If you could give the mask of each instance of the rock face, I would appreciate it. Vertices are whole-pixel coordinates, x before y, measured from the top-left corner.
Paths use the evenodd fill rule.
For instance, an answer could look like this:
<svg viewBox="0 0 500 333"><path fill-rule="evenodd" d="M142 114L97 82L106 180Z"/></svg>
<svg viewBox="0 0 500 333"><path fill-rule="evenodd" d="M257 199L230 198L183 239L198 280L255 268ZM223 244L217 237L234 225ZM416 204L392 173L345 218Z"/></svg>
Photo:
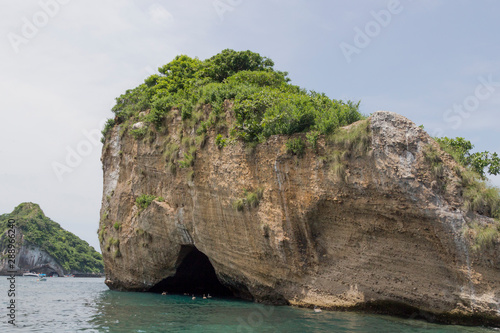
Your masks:
<svg viewBox="0 0 500 333"><path fill-rule="evenodd" d="M64 276L64 270L56 260L45 251L38 246L29 244L25 244L21 241L22 245L16 254L16 261L17 265L16 270L20 272L29 272L29 271L46 274L51 276L55 274L58 276ZM9 270L8 264L8 260L5 259L0 261L0 274L7 274ZM17 228L17 234L22 232Z"/></svg>
<svg viewBox="0 0 500 333"><path fill-rule="evenodd" d="M205 255L218 280L235 296L262 302L308 306L316 305L330 309L353 309L403 315L450 323L500 325L500 259L498 246L483 252L472 252L463 235L463 227L472 217L462 211L463 202L455 163L423 130L407 119L394 113L379 111L368 118L369 142L367 152L352 145L346 149L329 148L321 137L316 151L308 147L302 157L291 155L285 148L286 137L274 136L251 151L238 142L218 149L212 132L203 148L198 149L193 167L171 172L163 155L165 139L182 144L179 135L181 123L180 115L170 118L167 134L157 134L148 140L138 140L114 127L103 150L104 190L101 212L101 243L108 285L111 289L144 291L164 288L177 289L181 269L187 277L208 275L200 263ZM438 178L432 174L424 153L430 147L438 152L444 164L442 175ZM161 197L142 210L136 204L136 197L146 194ZM261 200L249 200L247 194L261 190ZM329 159L332 153L338 157L336 162ZM360 124L352 124L348 130L354 130Z"/></svg>

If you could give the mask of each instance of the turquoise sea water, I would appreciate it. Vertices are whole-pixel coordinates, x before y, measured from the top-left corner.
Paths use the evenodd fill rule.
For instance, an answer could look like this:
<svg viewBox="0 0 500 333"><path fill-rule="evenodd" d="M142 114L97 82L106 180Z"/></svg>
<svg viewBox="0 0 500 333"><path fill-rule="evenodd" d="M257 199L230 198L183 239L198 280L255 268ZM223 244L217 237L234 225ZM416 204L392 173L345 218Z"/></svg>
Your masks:
<svg viewBox="0 0 500 333"><path fill-rule="evenodd" d="M0 277L1 308L0 313L0 332L245 332L434 332L495 332L487 328L436 325L420 321L398 319L393 317L341 312L329 312L315 313L311 310L288 307L265 306L249 302L211 298L205 300L200 297L193 300L188 296L119 292L110 291L104 284L104 279L86 278L48 278L46 282L36 281L36 278L16 277L16 328L7 323L7 303L10 299L7 294L10 285L5 277Z"/></svg>

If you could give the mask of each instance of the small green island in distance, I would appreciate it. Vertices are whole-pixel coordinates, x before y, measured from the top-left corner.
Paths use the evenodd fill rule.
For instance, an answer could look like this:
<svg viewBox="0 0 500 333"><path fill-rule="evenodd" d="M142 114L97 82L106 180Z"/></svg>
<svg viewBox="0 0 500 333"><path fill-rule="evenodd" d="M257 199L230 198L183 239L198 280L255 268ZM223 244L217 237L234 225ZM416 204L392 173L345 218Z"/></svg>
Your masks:
<svg viewBox="0 0 500 333"><path fill-rule="evenodd" d="M9 271L15 270L18 276L28 272L41 273L51 276L73 275L78 276L101 276L104 268L101 254L86 242L74 234L65 230L58 224L46 216L38 204L26 202L17 206L12 213L0 215L0 275L10 275ZM10 234L14 234L10 230L9 220L14 220L15 240L15 252L16 256L14 269L10 268L9 255Z"/></svg>

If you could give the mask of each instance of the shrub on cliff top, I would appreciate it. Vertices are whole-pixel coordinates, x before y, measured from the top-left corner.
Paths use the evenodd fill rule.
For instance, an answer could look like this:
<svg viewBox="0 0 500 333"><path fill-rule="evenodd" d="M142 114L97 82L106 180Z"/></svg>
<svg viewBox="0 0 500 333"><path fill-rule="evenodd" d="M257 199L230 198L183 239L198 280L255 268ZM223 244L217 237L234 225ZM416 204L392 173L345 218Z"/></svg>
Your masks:
<svg viewBox="0 0 500 333"><path fill-rule="evenodd" d="M174 107L180 110L184 122L189 120L193 126L197 123L190 120L192 115L201 104L211 104L214 116L210 115L207 127L217 125L217 119L226 118L220 115L223 111L224 100L233 100L236 122L231 132L232 138L238 138L246 142L264 142L270 135L281 134L290 135L299 132L315 131L322 134L332 133L340 126L344 126L364 118L358 111L359 104L350 101L332 100L325 95L307 91L289 83L287 73L274 70L272 60L250 51L223 50L222 52L204 61L184 55L178 56L171 62L159 68L159 73L148 77L144 83L120 96L112 110L116 115L116 124L123 123L128 119L137 116L138 112L151 109L145 120L159 128L163 126L165 117ZM103 134L110 130L108 125Z"/></svg>
<svg viewBox="0 0 500 333"><path fill-rule="evenodd" d="M442 149L448 153L459 163L463 166L477 173L483 180L486 179L486 172L491 175L496 175L500 174L500 158L496 152L492 153L486 151L473 153L472 151L474 147L471 142L461 137L453 138L443 137L445 138L436 138L436 140L440 145Z"/></svg>
<svg viewBox="0 0 500 333"><path fill-rule="evenodd" d="M169 63L159 68L158 71L163 75L153 75L146 79L145 82L148 87L152 88L156 91L165 91L169 93L174 93L190 87L195 78L199 77L199 73L203 66L203 63L197 58L191 58L185 55L178 55Z"/></svg>
<svg viewBox="0 0 500 333"><path fill-rule="evenodd" d="M103 143L104 143L104 139L107 133L108 132L113 128L115 124L115 120L112 118L111 118L107 120L104 129L102 131L103 138L102 136L101 141Z"/></svg>
<svg viewBox="0 0 500 333"><path fill-rule="evenodd" d="M459 165L455 166L453 169L461 180L460 184L462 187L462 195L464 202L464 210L467 212L487 216L495 219L495 222L487 224L478 223L473 215L469 215L472 219L471 223L465 227L464 232L465 236L471 241L472 249L475 251L483 250L491 246L500 240L500 189L487 183L486 173L492 175L496 175L500 173L500 159L497 153L484 152L476 153L471 152L474 147L471 142L459 137L454 139L446 138L436 138L442 149L449 154Z"/></svg>
<svg viewBox="0 0 500 333"><path fill-rule="evenodd" d="M238 52L230 49L225 49L220 53L208 59L204 63L204 67L202 71L201 76L209 77L211 79L218 82L222 82L227 78L241 71L261 71L272 70L274 63L272 60L261 56L260 54L249 51L250 50Z"/></svg>
<svg viewBox="0 0 500 333"><path fill-rule="evenodd" d="M454 170L460 178L463 189L464 207L466 211L473 212L493 218L500 219L500 190L496 187L492 186L487 183L486 173L492 175L496 175L500 173L500 159L496 152L492 153L488 152L474 153L471 152L474 147L469 141L459 137L452 139L446 137L444 138L436 138L442 149L450 155L461 167L457 166Z"/></svg>
<svg viewBox="0 0 500 333"><path fill-rule="evenodd" d="M467 211L479 213L479 214L495 218L500 218L500 193L499 189L488 185L488 184L480 180L476 180L468 183L465 187L463 193L465 204L465 208Z"/></svg>
<svg viewBox="0 0 500 333"><path fill-rule="evenodd" d="M366 120L353 125L348 128L343 128L336 131L328 138L331 143L339 148L347 151L351 154L355 152L362 153L360 154L366 153L370 145L371 141L370 128L369 126L370 124L368 120Z"/></svg>

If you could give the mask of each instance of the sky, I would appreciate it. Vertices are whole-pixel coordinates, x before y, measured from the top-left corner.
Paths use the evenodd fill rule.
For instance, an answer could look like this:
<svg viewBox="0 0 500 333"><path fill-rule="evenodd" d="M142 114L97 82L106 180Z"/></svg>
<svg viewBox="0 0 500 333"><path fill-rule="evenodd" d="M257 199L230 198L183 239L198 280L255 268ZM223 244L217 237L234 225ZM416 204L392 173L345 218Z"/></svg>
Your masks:
<svg viewBox="0 0 500 333"><path fill-rule="evenodd" d="M367 115L378 110L394 111L425 127L432 136L464 137L472 142L478 151L500 151L500 39L499 2L492 0L392 0L388 1L290 0L210 0L161 1L107 0L96 1L66 0L14 1L0 0L0 104L2 127L0 134L0 214L11 212L21 202L39 203L47 216L99 249L97 233L102 192L102 177L100 132L106 119L113 116L111 109L117 96L141 83L148 76L180 54L206 59L225 49L250 50L272 59L277 70L288 71L293 84L326 94L335 99L361 101L360 110ZM490 178L494 186L500 186L500 176Z"/></svg>

